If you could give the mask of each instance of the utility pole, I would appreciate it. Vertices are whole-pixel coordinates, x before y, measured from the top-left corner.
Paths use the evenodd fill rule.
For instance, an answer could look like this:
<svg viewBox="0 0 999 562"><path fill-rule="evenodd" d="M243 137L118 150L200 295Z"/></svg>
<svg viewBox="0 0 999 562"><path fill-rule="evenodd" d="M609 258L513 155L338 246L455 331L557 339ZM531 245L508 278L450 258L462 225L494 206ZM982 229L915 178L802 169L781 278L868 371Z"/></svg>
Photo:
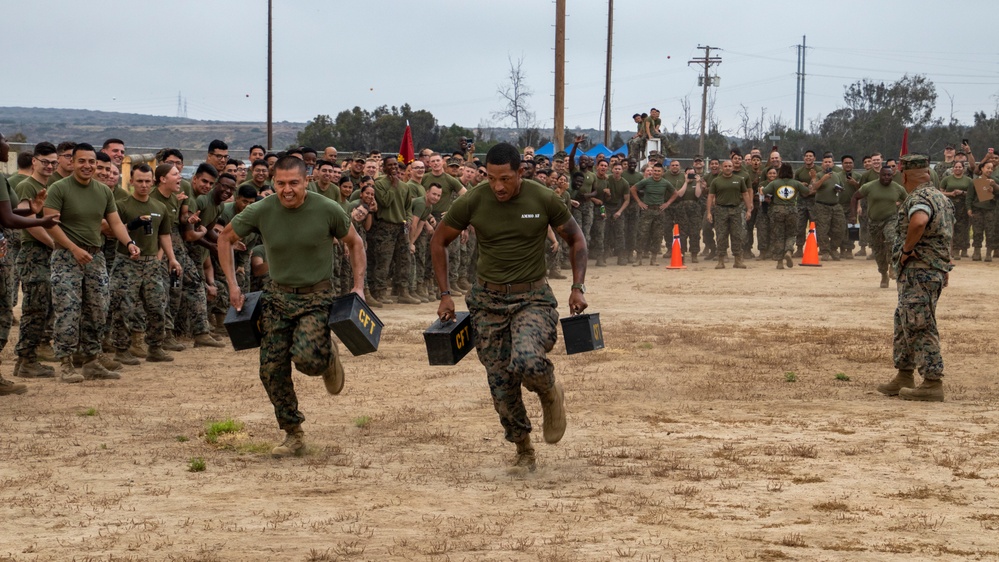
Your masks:
<svg viewBox="0 0 999 562"><path fill-rule="evenodd" d="M720 50L716 47L698 45L697 48L704 51L704 57L693 59L688 61L688 65L693 64L703 65L704 69L703 75L701 79L702 89L702 104L700 134L699 145L699 153L703 158L706 135L705 133L706 119L708 86L713 84L714 81L709 74L710 67L721 63L722 59L716 56L712 57L710 53L712 49Z"/></svg>
<svg viewBox="0 0 999 562"><path fill-rule="evenodd" d="M806 36L803 35L801 49L801 60L800 83L800 100L799 104L800 110L800 122L799 131L804 130L805 120L805 78L806 74L805 70L806 50L807 52L806 41Z"/></svg>
<svg viewBox="0 0 999 562"><path fill-rule="evenodd" d="M603 143L608 147L611 143L611 70L612 64L613 10L614 0L608 0L608 20L607 43L606 75L605 88L604 132L604 139Z"/></svg>
<svg viewBox="0 0 999 562"><path fill-rule="evenodd" d="M795 112L795 118L794 129L800 131L800 111L801 89L801 45L797 45L796 48L797 57L796 76L796 97L795 101L796 105Z"/></svg>
<svg viewBox="0 0 999 562"><path fill-rule="evenodd" d="M271 150L273 146L273 71L272 48L272 4L273 0L268 0L267 28L267 149Z"/></svg>
<svg viewBox="0 0 999 562"><path fill-rule="evenodd" d="M564 102L565 32L566 0L556 0L555 47L555 74L554 97L554 123L553 140L556 152L564 149Z"/></svg>
<svg viewBox="0 0 999 562"><path fill-rule="evenodd" d="M806 36L803 35L802 44L796 46L798 53L798 64L796 72L796 104L795 129L801 132L804 128L805 122L804 102L805 94L805 82Z"/></svg>

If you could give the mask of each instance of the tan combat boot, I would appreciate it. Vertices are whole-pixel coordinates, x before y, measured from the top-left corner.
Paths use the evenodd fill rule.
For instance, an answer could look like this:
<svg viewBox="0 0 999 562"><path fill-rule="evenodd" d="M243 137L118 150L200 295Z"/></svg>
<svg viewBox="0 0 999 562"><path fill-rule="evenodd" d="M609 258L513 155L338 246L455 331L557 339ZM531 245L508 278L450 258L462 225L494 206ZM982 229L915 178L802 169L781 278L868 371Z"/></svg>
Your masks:
<svg viewBox="0 0 999 562"><path fill-rule="evenodd" d="M36 347L36 354L38 361L45 362L59 362L55 355L54 350L49 342L45 342Z"/></svg>
<svg viewBox="0 0 999 562"><path fill-rule="evenodd" d="M551 279L555 279L562 280L568 278L563 274L562 274L560 270L550 269L547 276Z"/></svg>
<svg viewBox="0 0 999 562"><path fill-rule="evenodd" d="M378 300L383 304L393 304L397 301L389 294L389 291L385 290L377 290L376 293Z"/></svg>
<svg viewBox="0 0 999 562"><path fill-rule="evenodd" d="M983 261L986 262L992 262L993 260L993 255L994 251L991 249L986 249Z"/></svg>
<svg viewBox="0 0 999 562"><path fill-rule="evenodd" d="M163 349L167 351L173 351L177 352L186 350L186 346L178 341L176 339L173 335L168 335L165 339L162 345Z"/></svg>
<svg viewBox="0 0 999 562"><path fill-rule="evenodd" d="M742 269L746 269L747 267L743 261L744 257L740 254L735 254L733 268Z"/></svg>
<svg viewBox="0 0 999 562"><path fill-rule="evenodd" d="M8 380L1 376L0 377L0 396L16 394L22 394L26 393L28 389L26 384L21 383L17 383Z"/></svg>
<svg viewBox="0 0 999 562"><path fill-rule="evenodd" d="M303 440L304 434L300 426L294 426L286 431L286 437L282 444L273 448L271 453L273 457L282 458L300 454L304 449L304 444Z"/></svg>
<svg viewBox="0 0 999 562"><path fill-rule="evenodd" d="M777 262L776 269L780 270L784 270L785 268L784 260L780 258Z"/></svg>
<svg viewBox="0 0 999 562"><path fill-rule="evenodd" d="M715 269L725 269L725 256L723 253L719 253L717 257L717 265L716 263Z"/></svg>
<svg viewBox="0 0 999 562"><path fill-rule="evenodd" d="M543 393L539 393L543 410L543 428L544 440L548 443L553 444L560 441L565 431L567 424L564 403L564 391L561 383L555 383L551 389Z"/></svg>
<svg viewBox="0 0 999 562"><path fill-rule="evenodd" d="M72 358L68 356L61 359L60 372L60 378L61 382L70 383L77 383L82 382L84 378L76 369L73 365Z"/></svg>
<svg viewBox="0 0 999 562"><path fill-rule="evenodd" d="M376 297L373 291L369 290L365 292L365 302L369 307L376 308L382 308L383 306L381 302Z"/></svg>
<svg viewBox="0 0 999 562"><path fill-rule="evenodd" d="M49 366L40 364L37 360L28 358L18 357L14 370L14 376L25 378L50 378L55 376L55 370Z"/></svg>
<svg viewBox="0 0 999 562"><path fill-rule="evenodd" d="M691 253L690 262L693 263L699 263L698 258L698 252L694 249Z"/></svg>
<svg viewBox="0 0 999 562"><path fill-rule="evenodd" d="M147 354L144 343L144 333L140 332L133 332L131 335L131 344L127 351L133 358L141 359L146 357Z"/></svg>
<svg viewBox="0 0 999 562"><path fill-rule="evenodd" d="M117 371L109 370L101 363L97 356L88 356L84 358L84 363L82 369L82 374L85 379L91 380L98 379L113 380L120 379L120 375Z"/></svg>
<svg viewBox="0 0 999 562"><path fill-rule="evenodd" d="M173 362L174 357L166 353L162 347L156 346L150 346L146 361L149 362Z"/></svg>
<svg viewBox="0 0 999 562"><path fill-rule="evenodd" d="M899 397L905 400L920 401L929 401L940 402L944 401L944 393L941 379L924 379L923 382L916 388L901 388L898 393Z"/></svg>
<svg viewBox="0 0 999 562"><path fill-rule="evenodd" d="M657 260L658 252L653 252L650 256L649 266L657 266Z"/></svg>
<svg viewBox="0 0 999 562"><path fill-rule="evenodd" d="M194 336L194 347L208 347L221 348L225 347L225 344L214 339L208 332Z"/></svg>
<svg viewBox="0 0 999 562"><path fill-rule="evenodd" d="M467 293L471 290L472 286L470 282L465 278L463 277L458 279L458 285L461 290L465 293Z"/></svg>
<svg viewBox="0 0 999 562"><path fill-rule="evenodd" d="M882 272L881 275L880 288L889 288L889 276L887 272Z"/></svg>
<svg viewBox="0 0 999 562"><path fill-rule="evenodd" d="M420 300L410 295L410 294L407 288L403 286L397 286L396 291L398 295L396 299L400 304L421 304Z"/></svg>
<svg viewBox="0 0 999 562"><path fill-rule="evenodd" d="M120 350L115 353L114 358L117 361L125 365L135 366L140 364L140 360L136 357L129 352L131 351L127 350Z"/></svg>
<svg viewBox="0 0 999 562"><path fill-rule="evenodd" d="M787 268L793 268L794 263L791 251L786 251L784 254L784 258Z"/></svg>
<svg viewBox="0 0 999 562"><path fill-rule="evenodd" d="M217 336L216 339L223 338L228 338L228 332L225 326L225 313L214 313L213 315L215 319L215 326L214 335Z"/></svg>
<svg viewBox="0 0 999 562"><path fill-rule="evenodd" d="M900 390L904 388L910 388L914 387L914 381L913 370L909 369L905 370L900 369L892 380L887 383L878 385L877 391L887 396L895 396L900 394Z"/></svg>
<svg viewBox="0 0 999 562"><path fill-rule="evenodd" d="M513 465L517 467L526 468L532 472L536 469L536 462L535 451L531 443L529 434L520 442L516 443L517 451L517 456Z"/></svg>
<svg viewBox="0 0 999 562"><path fill-rule="evenodd" d="M971 259L974 261L982 261L981 248L974 248L973 254Z"/></svg>
<svg viewBox="0 0 999 562"><path fill-rule="evenodd" d="M118 371L122 370L123 366L122 364L103 352L99 352L96 356L96 361L108 371Z"/></svg>
<svg viewBox="0 0 999 562"><path fill-rule="evenodd" d="M331 395L338 395L343 389L345 382L345 372L339 357L339 349L335 338L332 342L332 360L326 371L323 372L322 376L327 392Z"/></svg>

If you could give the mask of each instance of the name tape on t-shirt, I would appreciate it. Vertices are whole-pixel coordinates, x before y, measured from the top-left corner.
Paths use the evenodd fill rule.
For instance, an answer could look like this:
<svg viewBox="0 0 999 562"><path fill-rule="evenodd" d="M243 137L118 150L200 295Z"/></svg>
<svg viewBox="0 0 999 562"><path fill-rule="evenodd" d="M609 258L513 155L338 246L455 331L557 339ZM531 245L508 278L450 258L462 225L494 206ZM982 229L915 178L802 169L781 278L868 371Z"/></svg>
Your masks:
<svg viewBox="0 0 999 562"><path fill-rule="evenodd" d="M542 214L538 213L524 213L526 214L522 214L521 218L524 219L540 218Z"/></svg>

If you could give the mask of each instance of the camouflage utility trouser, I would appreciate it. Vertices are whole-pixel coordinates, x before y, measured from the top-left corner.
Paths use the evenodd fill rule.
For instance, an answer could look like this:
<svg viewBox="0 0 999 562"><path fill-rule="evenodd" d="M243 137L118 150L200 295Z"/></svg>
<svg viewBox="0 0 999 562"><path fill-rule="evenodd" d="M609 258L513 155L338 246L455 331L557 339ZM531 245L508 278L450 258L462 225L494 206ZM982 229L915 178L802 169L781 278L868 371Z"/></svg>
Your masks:
<svg viewBox="0 0 999 562"><path fill-rule="evenodd" d="M883 274L888 272L892 248L894 244L897 219L897 215L892 215L888 218L883 220L869 220L869 226L871 238L871 246L877 265L879 273Z"/></svg>
<svg viewBox="0 0 999 562"><path fill-rule="evenodd" d="M4 259L8 266L11 302L13 307L17 306L18 302L18 291L20 283L20 273L16 265L23 242L20 232L9 229L4 229L4 234L7 241L7 253Z"/></svg>
<svg viewBox="0 0 999 562"><path fill-rule="evenodd" d="M99 248L92 253L93 259L87 265L80 265L68 249L58 248L53 251L51 259L51 281L54 322L54 350L57 358L68 357L79 349L84 356L96 356L101 350L100 340L104 332L109 298L109 282L103 253Z"/></svg>
<svg viewBox="0 0 999 562"><path fill-rule="evenodd" d="M163 280L166 263L159 260L154 256L142 256L137 260L119 257L112 270L111 279L111 293L115 304L111 308L113 317L112 334L114 347L119 350L129 349L131 334L145 332L145 341L150 348L161 347L165 336L166 326L166 308L167 292Z"/></svg>
<svg viewBox="0 0 999 562"><path fill-rule="evenodd" d="M858 220L860 227L860 237L859 244L862 248L872 245L870 226L870 221L868 213L867 199L860 200L861 215Z"/></svg>
<svg viewBox="0 0 999 562"><path fill-rule="evenodd" d="M599 209L597 207L591 226L590 237L587 241L588 246L588 251L593 257L598 259L606 257L605 236L608 218L600 216Z"/></svg>
<svg viewBox="0 0 999 562"><path fill-rule="evenodd" d="M626 215L629 209L625 209L621 214L619 218L614 218L614 214L620 209L607 209L607 217L605 221L603 244L604 256L616 256L623 259L627 256L625 245Z"/></svg>
<svg viewBox="0 0 999 562"><path fill-rule="evenodd" d="M180 234L171 234L176 259L180 264L183 271L183 278L179 298L171 294L171 311L168 317L168 324L172 322L175 335L190 335L197 336L209 332L207 317L207 301L204 282L204 272L201 263L196 263L183 244L178 245Z"/></svg>
<svg viewBox="0 0 999 562"><path fill-rule="evenodd" d="M741 256L745 235L745 211L742 205L727 207L716 204L712 211L716 240L716 248L719 256L725 256L731 239L731 246L734 256Z"/></svg>
<svg viewBox="0 0 999 562"><path fill-rule="evenodd" d="M52 250L46 246L34 243L23 244L17 260L17 265L23 289L23 297L18 342L16 348L17 356L32 360L36 359L36 349L46 338L47 327L52 308L51 293L51 278L50 265Z"/></svg>
<svg viewBox="0 0 999 562"><path fill-rule="evenodd" d="M335 297L331 289L309 294L291 294L278 291L270 281L265 287L261 302L262 308L261 324L262 338L260 349L260 379L274 407L277 422L281 429L287 431L303 422L306 418L298 409L298 401L291 375L292 361L299 371L310 376L320 376L330 365L334 353L328 325L330 308Z"/></svg>
<svg viewBox="0 0 999 562"><path fill-rule="evenodd" d="M970 219L971 227L973 234L973 246L976 250L982 248L984 240L985 246L988 250L999 249L999 243L996 239L997 232L996 217L997 217L995 209L972 209L973 213Z"/></svg>
<svg viewBox="0 0 999 562"><path fill-rule="evenodd" d="M699 205L701 209L702 223L701 237L704 242L705 249L709 251L716 251L715 227L713 223L706 220L706 205L699 201Z"/></svg>
<svg viewBox="0 0 999 562"><path fill-rule="evenodd" d="M769 246L771 259L781 260L786 252L794 252L794 246L796 241L798 218L798 213L795 205L770 205L767 214L770 225Z"/></svg>
<svg viewBox="0 0 999 562"><path fill-rule="evenodd" d="M403 224L391 223L376 219L368 233L368 249L367 256L371 274L370 285L372 290L377 291L388 289L391 285L408 286L409 274L409 258L408 241L406 237L406 231Z"/></svg>
<svg viewBox="0 0 999 562"><path fill-rule="evenodd" d="M964 197L962 196L950 200L954 203L955 222L952 243L953 248L959 251L966 250L970 247L970 239L969 235L970 225L970 218L967 213L967 209Z"/></svg>
<svg viewBox="0 0 999 562"><path fill-rule="evenodd" d="M5 257L0 263L0 351L4 348L9 338L9 334L13 321L13 314L12 310L13 306L12 288L13 278L12 274L13 266Z"/></svg>
<svg viewBox="0 0 999 562"><path fill-rule="evenodd" d="M679 227L679 232L681 247L684 252L690 251L695 256L700 250L701 213L700 204L696 201L681 201L673 207L674 211L674 218Z"/></svg>
<svg viewBox="0 0 999 562"><path fill-rule="evenodd" d="M660 242L663 238L665 223L665 211L659 209L659 205L650 205L648 208L641 210L639 220L637 250L639 259L647 255L653 258L657 257L660 247Z"/></svg>
<svg viewBox="0 0 999 562"><path fill-rule="evenodd" d="M812 210L813 219L815 223L818 248L821 253L832 252L837 252L842 244L846 226L845 217L841 205L837 204L831 205L816 202Z"/></svg>
<svg viewBox="0 0 999 562"><path fill-rule="evenodd" d="M799 198L797 207L798 213L798 221L796 235L796 242L799 249L803 249L808 230L808 225L810 221L815 221L814 207L816 206L813 197L807 198Z"/></svg>
<svg viewBox="0 0 999 562"><path fill-rule="evenodd" d="M623 214L625 222L625 248L626 256L631 256L632 253L636 251L637 245L638 230L640 211L636 202L632 201Z"/></svg>
<svg viewBox="0 0 999 562"><path fill-rule="evenodd" d="M944 368L935 316L936 305L944 284L945 272L933 269L920 269L909 267L899 273L897 285L898 289L898 303L894 316L893 358L895 367L900 370L917 369L924 378L932 380L939 379L944 376Z"/></svg>
<svg viewBox="0 0 999 562"><path fill-rule="evenodd" d="M545 393L555 385L554 366L545 354L553 348L557 338L557 302L549 286L532 291L519 293L504 293L489 291L476 284L466 298L466 303L471 314L478 357L485 368L494 406L505 432L505 440L519 443L533 430L522 399L521 386L532 392Z"/></svg>

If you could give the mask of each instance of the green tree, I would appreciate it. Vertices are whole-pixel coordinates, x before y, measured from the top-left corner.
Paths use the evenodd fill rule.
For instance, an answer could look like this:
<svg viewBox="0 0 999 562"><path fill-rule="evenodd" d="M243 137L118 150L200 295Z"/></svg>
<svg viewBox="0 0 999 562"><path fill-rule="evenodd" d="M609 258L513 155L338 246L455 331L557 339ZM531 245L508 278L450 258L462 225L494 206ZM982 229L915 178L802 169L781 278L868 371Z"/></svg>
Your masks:
<svg viewBox="0 0 999 562"><path fill-rule="evenodd" d="M305 128L297 134L296 141L299 146L308 146L321 150L327 146L334 145L336 134L336 128L330 116L321 114L316 116L312 121L308 122Z"/></svg>

